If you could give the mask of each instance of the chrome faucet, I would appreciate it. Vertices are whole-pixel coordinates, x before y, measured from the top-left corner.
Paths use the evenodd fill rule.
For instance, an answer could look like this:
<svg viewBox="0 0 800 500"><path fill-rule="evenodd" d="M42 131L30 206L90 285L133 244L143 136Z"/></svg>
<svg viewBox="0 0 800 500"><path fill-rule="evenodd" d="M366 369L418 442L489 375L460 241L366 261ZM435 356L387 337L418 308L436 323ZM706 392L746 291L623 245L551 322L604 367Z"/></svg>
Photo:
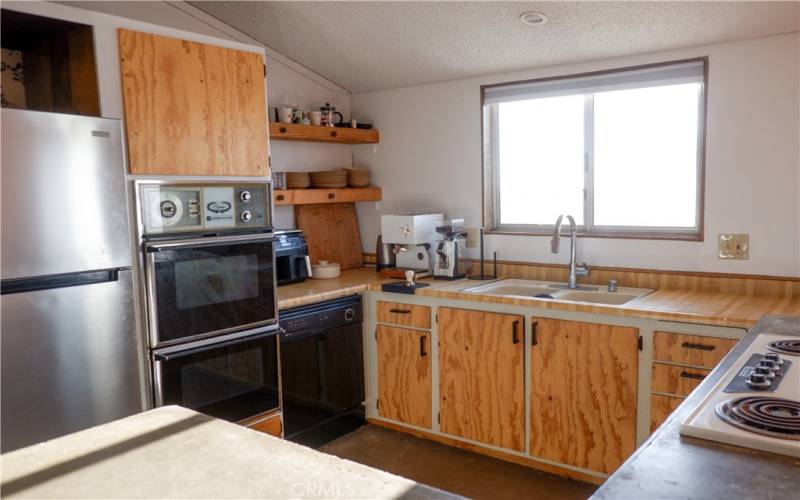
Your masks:
<svg viewBox="0 0 800 500"><path fill-rule="evenodd" d="M588 266L584 263L578 267L576 264L576 256L577 236L576 225L574 219L571 215L566 215L570 225L570 238L571 246L570 250L569 273L567 289L582 289L576 282L577 276L585 276L589 274ZM560 241L562 220L564 216L562 213L557 219L554 229L553 237L551 241L551 249L552 253L558 253Z"/></svg>

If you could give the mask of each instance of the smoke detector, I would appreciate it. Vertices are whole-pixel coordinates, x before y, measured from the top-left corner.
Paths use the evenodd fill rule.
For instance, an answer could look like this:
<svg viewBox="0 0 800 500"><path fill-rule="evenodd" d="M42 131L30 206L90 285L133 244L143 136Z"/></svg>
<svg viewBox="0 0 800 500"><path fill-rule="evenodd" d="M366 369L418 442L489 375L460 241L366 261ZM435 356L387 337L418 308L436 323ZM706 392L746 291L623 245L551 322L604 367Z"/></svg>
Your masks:
<svg viewBox="0 0 800 500"><path fill-rule="evenodd" d="M548 21L548 17L540 12L525 12L520 14L519 18L525 25L532 26L540 26L544 24Z"/></svg>

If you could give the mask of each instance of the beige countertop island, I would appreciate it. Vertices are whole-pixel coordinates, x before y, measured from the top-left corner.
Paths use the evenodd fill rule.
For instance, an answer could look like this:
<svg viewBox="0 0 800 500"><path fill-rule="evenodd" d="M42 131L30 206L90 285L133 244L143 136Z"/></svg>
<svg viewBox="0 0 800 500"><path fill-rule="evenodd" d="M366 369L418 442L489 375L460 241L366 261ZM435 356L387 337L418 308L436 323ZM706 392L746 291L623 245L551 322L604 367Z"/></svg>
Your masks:
<svg viewBox="0 0 800 500"><path fill-rule="evenodd" d="M357 498L361 499L418 498L454 499L458 497L379 470L326 454L177 406L166 406L9 453L0 456L2 474L1 495L10 498L235 498Z"/></svg>

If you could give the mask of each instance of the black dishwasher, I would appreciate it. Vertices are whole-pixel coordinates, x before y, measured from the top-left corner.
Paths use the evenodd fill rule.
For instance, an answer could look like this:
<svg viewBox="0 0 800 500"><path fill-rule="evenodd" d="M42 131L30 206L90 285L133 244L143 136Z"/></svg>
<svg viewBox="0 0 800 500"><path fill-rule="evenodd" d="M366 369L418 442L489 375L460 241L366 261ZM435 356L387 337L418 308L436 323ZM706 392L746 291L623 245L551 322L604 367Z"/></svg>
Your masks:
<svg viewBox="0 0 800 500"><path fill-rule="evenodd" d="M281 311L279 321L284 331L281 335L281 381L283 401L284 435L286 439L313 447L318 447L365 424L363 403L365 398L363 341L362 327L363 315L361 297L356 295Z"/></svg>

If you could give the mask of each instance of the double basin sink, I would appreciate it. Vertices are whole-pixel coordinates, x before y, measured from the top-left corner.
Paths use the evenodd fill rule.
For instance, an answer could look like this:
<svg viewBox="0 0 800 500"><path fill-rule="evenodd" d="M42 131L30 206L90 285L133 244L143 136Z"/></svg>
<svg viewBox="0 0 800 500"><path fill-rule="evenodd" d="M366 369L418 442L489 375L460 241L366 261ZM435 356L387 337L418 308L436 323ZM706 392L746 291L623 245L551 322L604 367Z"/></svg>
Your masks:
<svg viewBox="0 0 800 500"><path fill-rule="evenodd" d="M502 279L490 283L472 286L460 290L464 292L488 295L513 297L538 298L572 302L578 302L609 305L622 305L632 300L646 296L654 291L650 289L620 287L614 292L610 292L604 287L589 285L580 285L579 289L568 289L565 283L554 283L550 282L520 279Z"/></svg>

